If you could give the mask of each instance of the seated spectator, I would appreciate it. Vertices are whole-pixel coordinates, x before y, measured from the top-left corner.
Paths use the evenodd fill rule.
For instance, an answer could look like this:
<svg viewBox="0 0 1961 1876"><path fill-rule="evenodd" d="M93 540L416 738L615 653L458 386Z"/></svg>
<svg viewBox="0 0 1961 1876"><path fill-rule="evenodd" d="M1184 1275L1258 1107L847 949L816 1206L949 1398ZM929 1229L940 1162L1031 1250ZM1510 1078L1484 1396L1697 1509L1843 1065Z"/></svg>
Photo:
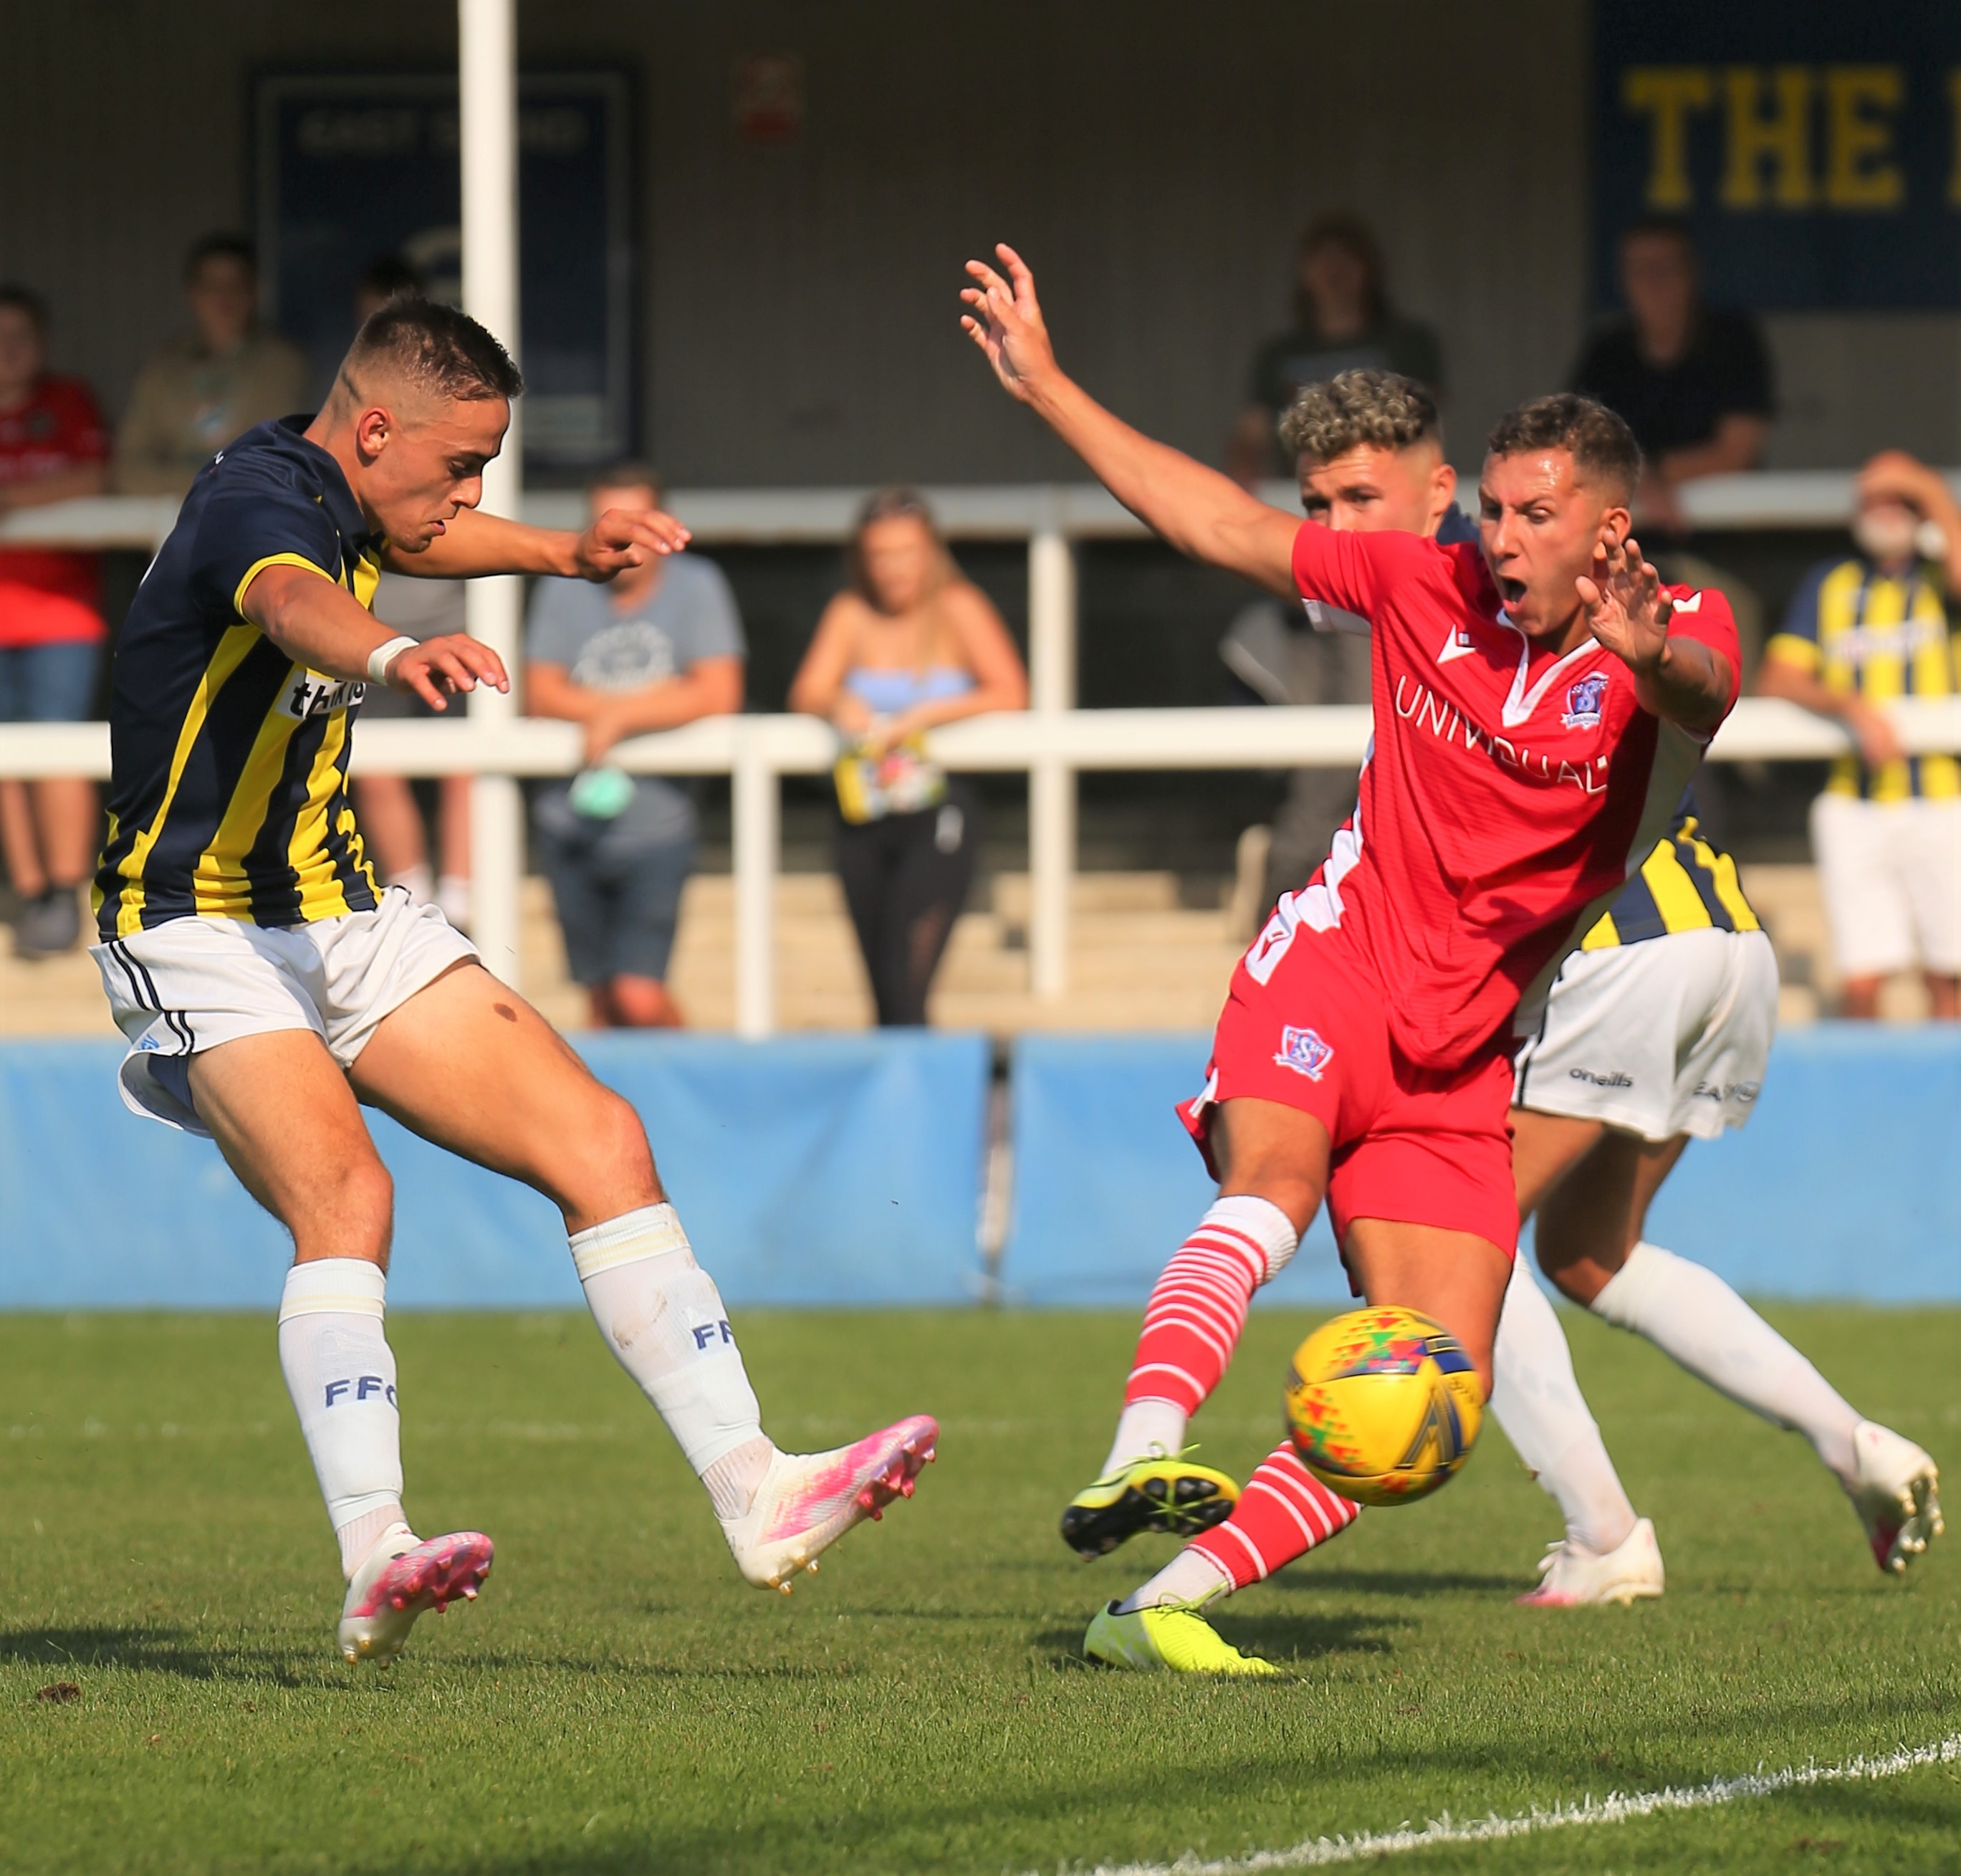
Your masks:
<svg viewBox="0 0 1961 1876"><path fill-rule="evenodd" d="M470 836L472 778L466 774L442 777L436 783L438 866L432 867L422 809L407 777L363 773L355 775L353 786L364 840L385 882L401 885L417 901L435 900L451 924L466 930L469 922ZM418 640L466 630L464 586L460 581L423 579L385 571L379 576L374 614L392 630ZM371 262L357 284L354 305L357 326L397 295L422 296L425 283L418 272L401 257L390 254ZM362 707L363 719L403 718L434 720L438 714L417 696L384 686L370 686ZM467 709L467 699L460 694L451 700L445 720L454 720Z"/></svg>
<svg viewBox="0 0 1961 1876"><path fill-rule="evenodd" d="M1396 315L1389 301L1382 253L1366 225L1350 215L1325 216L1309 226L1301 238L1296 266L1296 325L1264 343L1255 358L1249 397L1228 445L1228 473L1247 486L1263 477L1291 475L1293 465L1282 458L1277 442L1277 423L1304 388L1354 368L1386 370L1412 378L1440 397L1443 377L1441 352L1430 327Z"/></svg>
<svg viewBox="0 0 1961 1876"><path fill-rule="evenodd" d="M142 368L116 440L113 471L116 487L125 493L180 496L206 462L225 445L262 421L308 409L308 369L304 354L284 339L257 324L258 289L255 250L243 237L215 234L197 242L187 257L184 278L193 328L154 352Z"/></svg>
<svg viewBox="0 0 1961 1876"><path fill-rule="evenodd" d="M1025 666L998 612L982 592L961 576L922 497L907 490L876 493L862 509L847 555L849 586L827 605L790 691L790 707L828 719L846 744L837 767L836 860L882 1027L923 1026L930 984L972 881L979 842L978 796L968 783L947 775L927 752L924 734L933 727L985 712L1025 709L1028 693Z"/></svg>
<svg viewBox="0 0 1961 1876"><path fill-rule="evenodd" d="M100 607L97 561L93 554L30 548L0 548L0 723L82 720L93 714L107 632ZM108 442L92 396L82 382L45 372L47 312L38 295L21 286L0 286L0 514L100 493ZM0 830L12 885L23 905L14 928L15 952L24 957L48 956L71 949L81 932L80 889L91 872L99 833L96 788L84 778L0 782Z"/></svg>
<svg viewBox="0 0 1961 1876"><path fill-rule="evenodd" d="M684 886L694 865L697 818L691 796L667 780L627 775L605 763L608 752L624 738L741 709L746 650L735 598L721 570L698 554L652 560L602 585L566 578L540 579L533 593L526 635L525 695L531 714L572 720L584 726L585 768L572 781L550 783L534 799L534 822L541 861L552 886L573 978L588 990L593 1021L601 1026L678 1026L684 1019L665 984ZM662 499L660 477L645 464L625 464L605 472L589 489L591 511L654 509Z"/></svg>
<svg viewBox="0 0 1961 1876"><path fill-rule="evenodd" d="M1754 670L1763 642L1762 601L1739 579L1686 550L1690 528L1678 495L1682 486L1698 478L1759 468L1774 411L1771 364L1761 331L1749 314L1708 306L1701 299L1694 241L1685 224L1663 216L1637 221L1621 234L1618 250L1619 281L1628 311L1595 333L1570 375L1570 388L1595 397L1625 418L1641 446L1646 467L1634 507L1641 539L1666 579L1723 592L1736 615L1746 675Z"/></svg>
<svg viewBox="0 0 1961 1876"><path fill-rule="evenodd" d="M1942 596L1961 595L1961 512L1941 474L1899 451L1873 458L1860 477L1854 554L1822 562L1810 571L1765 653L1759 688L1845 723L1857 748L1835 762L1828 788L1812 807L1812 838L1847 1017L1873 1019L1883 978L1920 962L1935 1016L1961 1017L1961 762L1950 755L1908 755L1881 707L1902 696L1951 696L1961 688L1961 636L1952 633ZM1937 531L1943 542L1940 564L1923 557L1923 536Z"/></svg>

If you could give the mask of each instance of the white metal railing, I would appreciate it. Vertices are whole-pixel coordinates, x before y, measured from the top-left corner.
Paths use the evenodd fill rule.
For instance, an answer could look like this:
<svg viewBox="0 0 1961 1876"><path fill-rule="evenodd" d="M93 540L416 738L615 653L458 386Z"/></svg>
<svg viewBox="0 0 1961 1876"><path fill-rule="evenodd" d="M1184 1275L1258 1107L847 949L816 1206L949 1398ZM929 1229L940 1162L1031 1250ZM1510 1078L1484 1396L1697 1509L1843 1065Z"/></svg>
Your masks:
<svg viewBox="0 0 1961 1876"><path fill-rule="evenodd" d="M1070 881L1075 864L1076 771L1086 768L1290 767L1358 761L1366 736L1366 710L1074 711L1077 627L1075 541L1142 538L1148 531L1098 485L947 486L925 491L954 539L1027 541L1031 713L955 725L935 736L935 747L958 768L1024 770L1029 774L1031 988L1047 997L1067 990ZM515 982L518 972L518 888L522 840L515 776L569 773L579 764L578 732L570 726L516 718L515 699L487 695L464 723L374 723L361 730L359 760L372 772L474 774L474 937L495 968ZM754 716L703 724L626 745L620 759L641 770L730 774L732 783L738 914L738 1029L765 1035L773 1026L772 932L780 775L823 770L834 753L828 731L807 719ZM702 547L840 543L847 537L865 490L840 489L676 490L668 500ZM1690 518L1706 529L1819 527L1844 522L1853 509L1851 472L1801 471L1706 478L1680 491ZM102 496L0 515L0 543L152 550L173 526L177 506L167 498ZM1717 742L1717 757L1827 755L1845 746L1841 732L1778 703L1745 704ZM107 738L98 726L0 728L0 774L107 774ZM518 644L518 582L473 582L471 627L512 654ZM553 528L582 525L585 499L576 491L527 492L515 505L528 521ZM1921 709L1931 748L1961 748L1950 720ZM1258 492L1277 507L1297 507L1293 485L1275 481ZM1961 499L1961 470L1948 477Z"/></svg>
<svg viewBox="0 0 1961 1876"><path fill-rule="evenodd" d="M1031 985L1038 995L1066 991L1070 882L1074 870L1073 780L1080 770L1216 770L1351 765L1361 759L1372 718L1366 707L1264 707L1035 711L969 719L933 733L933 752L956 771L1026 772L1030 777ZM754 1038L775 1029L774 924L781 776L826 771L837 747L829 726L807 716L757 715L712 719L619 745L611 758L632 772L732 777L737 1033ZM387 719L362 726L356 739L357 764L371 772L513 777L569 774L580 765L581 732L569 723L519 718L451 724ZM1712 747L1714 760L1825 758L1851 746L1844 729L1779 700L1743 700ZM105 724L0 726L0 777L72 774L107 779L110 750ZM1902 700L1889 713L1910 750L1961 753L1961 699ZM519 879L514 864L478 870L473 888L477 927L517 931ZM515 981L515 944L508 956L485 953L495 969Z"/></svg>

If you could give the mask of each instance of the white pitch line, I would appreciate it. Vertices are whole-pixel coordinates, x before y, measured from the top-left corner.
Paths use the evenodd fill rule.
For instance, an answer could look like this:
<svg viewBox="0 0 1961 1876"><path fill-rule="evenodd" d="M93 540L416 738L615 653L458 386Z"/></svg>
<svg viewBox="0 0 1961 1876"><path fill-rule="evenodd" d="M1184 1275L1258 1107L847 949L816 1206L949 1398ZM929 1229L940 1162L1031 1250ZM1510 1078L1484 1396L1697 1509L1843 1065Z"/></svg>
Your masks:
<svg viewBox="0 0 1961 1876"><path fill-rule="evenodd" d="M1406 1826L1395 1831L1312 1839L1289 1848L1205 1862L1189 1852L1173 1862L1097 1865L1081 1876L1258 1876L1259 1872L1326 1867L1440 1845L1497 1841L1551 1830L1617 1822L1664 1812L1700 1809L1795 1788L1843 1782L1883 1779L1922 1767L1961 1761L1961 1733L1934 1743L1872 1758L1861 1756L1833 1766L1808 1765L1717 1779L1696 1787L1618 1795L1504 1817L1494 1814L1468 1823L1453 1823L1447 1814L1417 1830Z"/></svg>

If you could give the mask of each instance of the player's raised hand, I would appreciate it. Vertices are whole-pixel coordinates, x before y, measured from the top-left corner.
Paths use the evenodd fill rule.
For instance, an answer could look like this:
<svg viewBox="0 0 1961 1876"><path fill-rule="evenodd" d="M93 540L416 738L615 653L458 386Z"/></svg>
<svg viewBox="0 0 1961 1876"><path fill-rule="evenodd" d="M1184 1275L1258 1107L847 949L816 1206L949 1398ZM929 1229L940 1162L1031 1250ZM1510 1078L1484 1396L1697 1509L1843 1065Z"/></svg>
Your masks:
<svg viewBox="0 0 1961 1876"><path fill-rule="evenodd" d="M401 652L387 663L387 681L391 688L413 692L437 711L446 710L449 696L473 691L480 682L502 693L509 691L509 678L502 659L492 647L464 633L438 635Z"/></svg>
<svg viewBox="0 0 1961 1876"><path fill-rule="evenodd" d="M1620 542L1605 530L1596 547L1590 575L1580 576L1575 583L1593 636L1639 674L1650 672L1659 664L1665 646L1673 603L1663 590L1658 570L1644 559L1637 543L1631 536Z"/></svg>
<svg viewBox="0 0 1961 1876"><path fill-rule="evenodd" d="M607 580L626 569L644 564L650 559L682 551L691 539L690 531L675 518L660 510L630 510L606 509L577 539L573 553L580 576L595 582Z"/></svg>
<svg viewBox="0 0 1961 1876"><path fill-rule="evenodd" d="M1006 276L985 262L970 260L965 269L975 284L963 290L960 298L973 310L961 317L961 325L989 361L1003 388L1019 400L1028 401L1044 375L1055 370L1054 356L1035 292L1032 273L1016 250L1003 243L995 250Z"/></svg>

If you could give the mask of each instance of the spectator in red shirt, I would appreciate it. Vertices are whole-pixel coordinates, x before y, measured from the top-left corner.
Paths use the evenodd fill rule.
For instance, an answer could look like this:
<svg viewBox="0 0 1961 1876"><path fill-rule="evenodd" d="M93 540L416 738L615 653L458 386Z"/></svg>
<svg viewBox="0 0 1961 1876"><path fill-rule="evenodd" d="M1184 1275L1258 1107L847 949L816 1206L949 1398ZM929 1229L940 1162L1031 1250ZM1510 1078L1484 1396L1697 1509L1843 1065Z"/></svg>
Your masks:
<svg viewBox="0 0 1961 1876"><path fill-rule="evenodd" d="M93 707L107 632L100 607L97 559L91 554L0 547L0 722L68 721L87 718ZM21 286L0 286L0 518L16 510L101 493L109 441L90 391L80 381L46 372L46 308L38 295ZM0 831L12 884L24 906L14 927L15 952L27 957L52 955L72 948L81 931L80 887L89 874L97 843L98 809L94 783L81 778L0 782Z"/></svg>

